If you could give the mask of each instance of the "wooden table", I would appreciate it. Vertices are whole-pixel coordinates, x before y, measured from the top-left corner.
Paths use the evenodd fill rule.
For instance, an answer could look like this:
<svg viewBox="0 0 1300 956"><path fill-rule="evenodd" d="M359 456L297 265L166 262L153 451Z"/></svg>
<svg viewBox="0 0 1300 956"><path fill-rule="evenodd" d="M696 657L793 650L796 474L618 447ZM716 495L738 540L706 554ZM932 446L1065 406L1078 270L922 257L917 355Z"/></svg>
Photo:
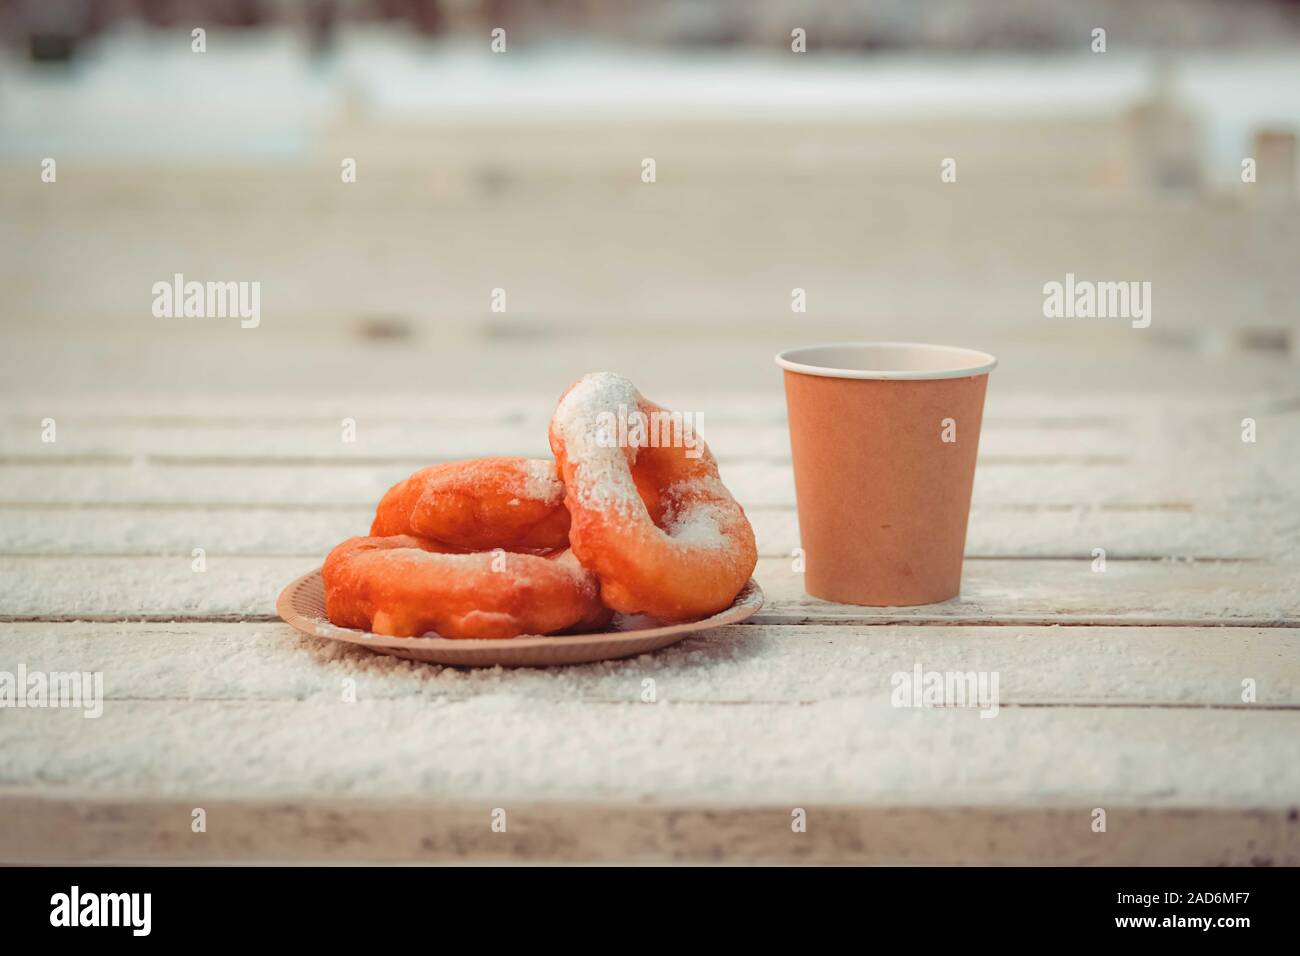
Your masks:
<svg viewBox="0 0 1300 956"><path fill-rule="evenodd" d="M961 599L930 607L874 610L806 598L791 556L798 543L780 380L770 365L721 391L683 381L652 398L705 412L704 433L757 530L767 607L747 624L709 632L650 657L546 671L466 671L414 664L298 636L273 615L275 594L343 537L364 531L376 499L395 479L431 461L494 453L542 454L556 383L522 360L508 388L441 395L434 380L415 399L358 389L173 394L114 388L11 395L0 435L1 669L103 672L105 704L98 720L69 709L0 710L0 860L809 861L892 863L1300 863L1300 381L1286 359L1167 360L1143 392L1061 387L1072 357L1055 355L1059 375L1032 361L1005 362L990 387ZM922 671L998 674L1000 705L993 720L971 707L891 707L894 674ZM44 417L56 419L57 442L39 441ZM714 352L699 368L721 368L734 353ZM1257 420L1257 442L1242 442L1244 417ZM356 442L342 441L341 419L356 419Z"/></svg>

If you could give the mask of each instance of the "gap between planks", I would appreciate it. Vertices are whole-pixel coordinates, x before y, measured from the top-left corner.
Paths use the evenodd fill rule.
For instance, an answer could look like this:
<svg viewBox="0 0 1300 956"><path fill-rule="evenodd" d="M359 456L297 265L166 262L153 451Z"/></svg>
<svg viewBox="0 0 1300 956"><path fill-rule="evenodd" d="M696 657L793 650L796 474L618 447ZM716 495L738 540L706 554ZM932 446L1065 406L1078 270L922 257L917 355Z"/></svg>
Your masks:
<svg viewBox="0 0 1300 956"><path fill-rule="evenodd" d="M1243 704L1117 701L998 701L999 709L1032 709L1181 710L1234 710L1258 712L1300 712L1300 704ZM673 706L679 708L747 707L752 706L777 707L808 707L832 701L867 700L864 695L842 695L796 700L770 699L718 700L698 699L673 701ZM102 701L139 704L214 703L256 703L306 701L309 697L283 698L190 695L182 697L152 697L104 694ZM584 696L581 703L605 706L641 706L624 698ZM444 697L438 701L449 705L468 704L474 701L475 697ZM928 705L930 710L960 710L972 708L955 705Z"/></svg>
<svg viewBox="0 0 1300 956"><path fill-rule="evenodd" d="M376 504L372 502L279 502L185 501L129 500L53 501L11 499L0 501L0 510L68 510L72 511L93 510L205 511L209 510L234 511L371 511ZM974 509L984 511L1063 512L1081 511L1138 512L1142 511L1177 512L1191 512L1198 509L1192 502L1166 502L1030 503L976 503ZM760 504L744 506L747 513L795 513L794 505Z"/></svg>
<svg viewBox="0 0 1300 956"><path fill-rule="evenodd" d="M0 551L0 560L87 559L119 560L127 559L178 558L190 561L190 552L169 549L128 552L59 551ZM282 559L323 560L325 555L318 551L226 551L206 550L205 558L236 559ZM1063 561L1088 563L1091 559L1077 553L1004 555L973 553L964 555L969 560L1026 561ZM1177 560L1191 563L1254 564L1262 566L1273 566L1267 559L1251 557L1221 557L1210 555L1179 555ZM1167 554L1126 554L1108 559L1110 563L1168 563L1172 559ZM789 555L784 552L768 552L760 550L759 557L770 559L788 559Z"/></svg>
<svg viewBox="0 0 1300 956"><path fill-rule="evenodd" d="M134 456L58 455L11 455L0 456L0 466L135 467L146 466L165 467L305 467L400 466L417 469L464 460L460 458L432 458L421 456L316 456L310 455L280 456L223 454L219 455L179 455L143 454ZM979 457L979 466L1024 466L1069 464L1083 466L1121 466L1134 463L1127 455L1004 455ZM717 455L720 464L761 464L791 466L789 455Z"/></svg>
<svg viewBox="0 0 1300 956"><path fill-rule="evenodd" d="M1135 618L1119 616L1018 616L1012 615L982 618L972 617L964 618L874 615L835 617L799 616L795 614L774 615L761 611L749 619L727 627L774 626L859 628L885 626L1008 627L1027 626L1062 627L1154 627L1277 628L1288 629L1300 627L1300 618ZM50 614L0 614L0 624L53 623L183 624L240 623L277 623L283 620L275 614L196 614L158 613L154 614L90 614L72 615Z"/></svg>

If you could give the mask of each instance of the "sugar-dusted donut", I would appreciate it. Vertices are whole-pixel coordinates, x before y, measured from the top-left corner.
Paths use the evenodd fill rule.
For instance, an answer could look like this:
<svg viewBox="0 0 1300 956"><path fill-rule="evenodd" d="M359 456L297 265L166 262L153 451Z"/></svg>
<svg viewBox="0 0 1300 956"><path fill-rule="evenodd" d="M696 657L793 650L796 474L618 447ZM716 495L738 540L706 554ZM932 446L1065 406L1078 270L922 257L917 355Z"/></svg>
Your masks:
<svg viewBox="0 0 1300 956"><path fill-rule="evenodd" d="M377 537L406 534L430 539L468 550L494 549L544 551L568 548L569 516L563 504L564 490L553 461L512 457L490 457L433 466L416 472L390 489L379 503L370 534Z"/></svg>
<svg viewBox="0 0 1300 956"><path fill-rule="evenodd" d="M600 604L595 577L583 568L568 550L546 556L502 551L463 553L426 539L400 535L387 537L352 537L330 552L322 570L328 619L335 625L406 638L433 632L444 638L509 638L524 634L549 634L564 630L587 630L605 625L611 613Z"/></svg>
<svg viewBox="0 0 1300 956"><path fill-rule="evenodd" d="M697 435L691 443L650 441L665 434L652 423L672 420L673 414L643 398L628 379L609 372L589 374L565 391L550 424L550 445L560 466L571 523L569 539L576 558L599 578L603 603L622 613L644 613L666 620L684 620L713 614L729 606L750 578L758 556L753 531L743 511L720 480L715 459ZM652 424L650 429L613 427L631 416Z"/></svg>

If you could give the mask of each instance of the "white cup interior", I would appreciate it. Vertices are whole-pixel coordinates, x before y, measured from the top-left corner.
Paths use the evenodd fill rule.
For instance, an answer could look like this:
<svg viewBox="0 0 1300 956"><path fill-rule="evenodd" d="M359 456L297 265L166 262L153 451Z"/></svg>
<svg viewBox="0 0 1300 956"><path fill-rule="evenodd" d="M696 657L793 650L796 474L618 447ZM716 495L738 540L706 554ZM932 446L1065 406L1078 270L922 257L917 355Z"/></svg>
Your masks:
<svg viewBox="0 0 1300 956"><path fill-rule="evenodd" d="M986 352L957 347L916 343L862 342L806 346L780 352L775 358L776 364L790 371L825 377L857 379L941 379L974 376L991 372L997 363L996 358Z"/></svg>

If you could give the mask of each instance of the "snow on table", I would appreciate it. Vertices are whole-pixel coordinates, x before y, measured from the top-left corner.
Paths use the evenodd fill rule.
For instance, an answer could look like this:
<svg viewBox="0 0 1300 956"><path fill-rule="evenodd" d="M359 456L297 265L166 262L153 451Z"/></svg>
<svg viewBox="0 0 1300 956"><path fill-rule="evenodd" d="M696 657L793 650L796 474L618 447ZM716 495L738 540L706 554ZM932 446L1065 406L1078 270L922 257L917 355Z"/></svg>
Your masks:
<svg viewBox="0 0 1300 956"><path fill-rule="evenodd" d="M767 607L747 624L709 631L655 655L555 670L462 670L412 663L298 635L274 617L274 596L342 537L365 530L373 504L388 484L428 461L492 453L542 453L549 396L503 395L484 400L240 395L214 403L156 396L22 397L0 419L0 670L102 672L105 701L98 720L74 710L0 710L0 860L615 860L1101 863L1300 863L1300 463L1295 391L1269 384L1255 444L1240 441L1242 408L1173 383L1155 400L989 392L962 597L938 606L902 609L853 608L807 598L791 556L799 538L779 391L694 395L725 477L755 521ZM896 690L919 670L998 675L998 709L899 707ZM59 441L39 442L41 415L58 414ZM359 418L356 443L340 443L339 414ZM195 809L204 809L206 831L192 830Z"/></svg>

